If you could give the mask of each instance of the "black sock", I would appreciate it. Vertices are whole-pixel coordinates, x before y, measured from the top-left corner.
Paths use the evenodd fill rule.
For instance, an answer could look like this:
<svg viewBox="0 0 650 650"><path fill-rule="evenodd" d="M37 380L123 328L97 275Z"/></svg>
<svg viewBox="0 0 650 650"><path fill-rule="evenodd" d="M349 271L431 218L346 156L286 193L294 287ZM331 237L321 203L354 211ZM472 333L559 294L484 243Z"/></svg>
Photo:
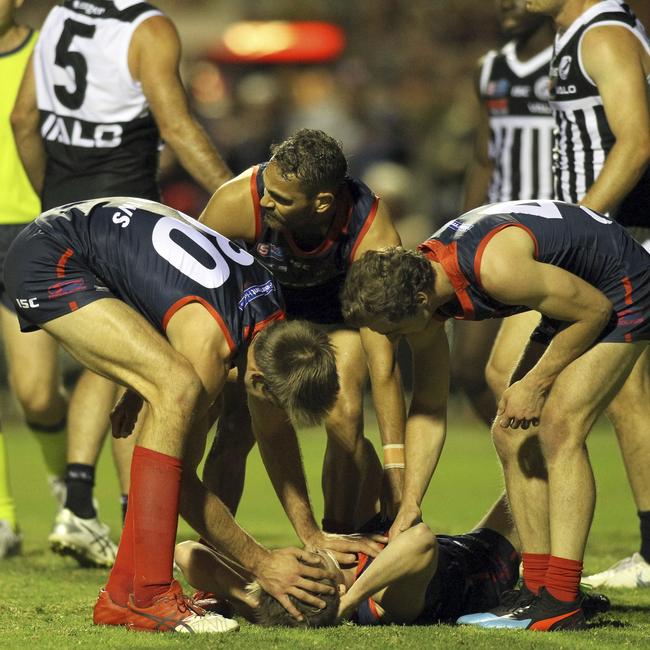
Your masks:
<svg viewBox="0 0 650 650"><path fill-rule="evenodd" d="M128 503L128 494L122 494L120 499L121 503L122 520L122 524L123 526L125 522Z"/></svg>
<svg viewBox="0 0 650 650"><path fill-rule="evenodd" d="M646 562L650 563L650 511L639 511L638 515L640 522L641 544L640 553Z"/></svg>
<svg viewBox="0 0 650 650"><path fill-rule="evenodd" d="M65 480L67 489L67 493L65 507L73 512L76 516L86 519L94 518L97 514L92 501L95 475L95 467L91 465L76 463L69 463L66 468L66 475Z"/></svg>

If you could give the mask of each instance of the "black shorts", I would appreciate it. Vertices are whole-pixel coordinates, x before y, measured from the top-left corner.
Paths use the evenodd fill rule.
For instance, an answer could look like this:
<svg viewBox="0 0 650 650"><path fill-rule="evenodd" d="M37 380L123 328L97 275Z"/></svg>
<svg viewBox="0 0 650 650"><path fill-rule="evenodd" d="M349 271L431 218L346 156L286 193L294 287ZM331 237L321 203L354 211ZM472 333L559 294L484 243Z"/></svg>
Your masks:
<svg viewBox="0 0 650 650"><path fill-rule="evenodd" d="M63 243L47 234L36 224L32 224L17 237L7 253L4 277L6 292L15 306L21 328L23 332L36 331L39 325L65 315L101 298L116 297L83 263L82 259Z"/></svg>
<svg viewBox="0 0 650 650"><path fill-rule="evenodd" d="M423 613L416 619L415 624L452 623L465 614L487 611L497 605L501 594L505 591L513 588L519 577L520 557L509 541L500 534L490 529L482 528L467 534L451 536L438 535L438 569L427 589Z"/></svg>
<svg viewBox="0 0 650 650"><path fill-rule="evenodd" d="M11 245L20 232L29 224L25 223L19 224L0 225L0 302L10 310L15 312L15 306L13 300L7 294L4 282L4 267L7 253Z"/></svg>

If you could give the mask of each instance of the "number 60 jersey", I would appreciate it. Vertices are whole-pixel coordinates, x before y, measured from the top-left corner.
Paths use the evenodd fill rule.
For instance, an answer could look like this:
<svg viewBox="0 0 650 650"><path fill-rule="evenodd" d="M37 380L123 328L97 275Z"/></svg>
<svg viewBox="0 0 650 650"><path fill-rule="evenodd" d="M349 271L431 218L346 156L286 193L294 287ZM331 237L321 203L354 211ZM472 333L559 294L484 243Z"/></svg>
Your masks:
<svg viewBox="0 0 650 650"><path fill-rule="evenodd" d="M132 78L128 64L128 53L133 33L142 22L162 13L148 3L135 0L67 0L51 10L42 27L34 53L34 68L41 133L47 155L47 163L41 208L45 210L73 201L110 195L135 196L156 200L159 196L156 180L160 135L140 84Z"/></svg>
<svg viewBox="0 0 650 650"><path fill-rule="evenodd" d="M175 312L188 303L199 302L206 308L221 328L233 354L269 322L284 317L283 303L279 287L270 272L239 246L193 219L159 203L140 199L113 197L62 206L43 214L22 231L10 248L5 266L5 280L8 292L15 304L23 331L33 331L41 324L69 313L101 298L115 297L129 304L162 333Z"/></svg>

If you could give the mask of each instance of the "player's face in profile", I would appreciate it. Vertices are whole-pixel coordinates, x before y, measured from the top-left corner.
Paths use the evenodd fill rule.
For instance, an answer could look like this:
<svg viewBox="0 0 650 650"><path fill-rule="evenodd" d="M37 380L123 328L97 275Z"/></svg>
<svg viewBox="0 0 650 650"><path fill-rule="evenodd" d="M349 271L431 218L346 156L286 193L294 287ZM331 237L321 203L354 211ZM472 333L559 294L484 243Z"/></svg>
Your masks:
<svg viewBox="0 0 650 650"><path fill-rule="evenodd" d="M296 177L285 178L281 175L276 165L272 161L267 165L263 175L265 187L265 191L260 203L264 210L263 219L266 225L273 229L283 229L292 230L307 225L313 219L314 203L304 194L299 181Z"/></svg>
<svg viewBox="0 0 650 650"><path fill-rule="evenodd" d="M497 8L499 21L501 30L504 35L509 38L514 38L523 36L537 29L537 28L544 19L538 15L529 12L526 8L527 4L527 0L497 0Z"/></svg>
<svg viewBox="0 0 650 650"><path fill-rule="evenodd" d="M569 0L526 0L526 9L530 12L553 16L557 15L568 1Z"/></svg>

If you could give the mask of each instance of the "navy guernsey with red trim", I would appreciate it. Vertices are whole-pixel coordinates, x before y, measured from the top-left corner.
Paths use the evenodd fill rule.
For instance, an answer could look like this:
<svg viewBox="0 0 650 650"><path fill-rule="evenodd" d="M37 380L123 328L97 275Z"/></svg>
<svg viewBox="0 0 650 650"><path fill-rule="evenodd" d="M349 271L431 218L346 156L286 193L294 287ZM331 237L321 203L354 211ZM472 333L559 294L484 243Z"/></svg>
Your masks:
<svg viewBox="0 0 650 650"><path fill-rule="evenodd" d="M499 203L480 207L449 222L417 248L429 259L440 263L454 288L455 298L438 309L438 317L477 320L503 317L530 310L525 306L508 305L493 298L483 288L480 275L482 255L491 238L506 227L518 227L526 231L535 243L535 260L565 269L602 291L615 305L612 321L599 340L616 341L650 340L650 255L618 224L584 207L555 201L540 200Z"/></svg>
<svg viewBox="0 0 650 650"><path fill-rule="evenodd" d="M112 197L61 206L41 215L23 231L12 248L12 264L5 274L14 298L25 295L35 296L31 309L17 309L23 331L35 330L41 324L104 297L115 297L127 303L146 318L159 332L164 333L171 318L182 307L194 301L202 304L218 324L226 339L233 355L251 341L255 334L272 321L284 318L283 302L280 288L270 272L242 247L190 217L159 203L135 198Z"/></svg>
<svg viewBox="0 0 650 650"><path fill-rule="evenodd" d="M328 324L343 322L340 303L340 293L348 269L356 251L375 218L379 199L363 182L346 176L343 189L339 194L336 214L323 242L313 250L307 251L301 250L288 232L266 227L263 218L263 209L260 202L265 190L263 172L269 162L254 167L251 179L251 191L256 220L255 239L249 250L279 281L285 301L287 316L291 318L304 318L313 322Z"/></svg>

